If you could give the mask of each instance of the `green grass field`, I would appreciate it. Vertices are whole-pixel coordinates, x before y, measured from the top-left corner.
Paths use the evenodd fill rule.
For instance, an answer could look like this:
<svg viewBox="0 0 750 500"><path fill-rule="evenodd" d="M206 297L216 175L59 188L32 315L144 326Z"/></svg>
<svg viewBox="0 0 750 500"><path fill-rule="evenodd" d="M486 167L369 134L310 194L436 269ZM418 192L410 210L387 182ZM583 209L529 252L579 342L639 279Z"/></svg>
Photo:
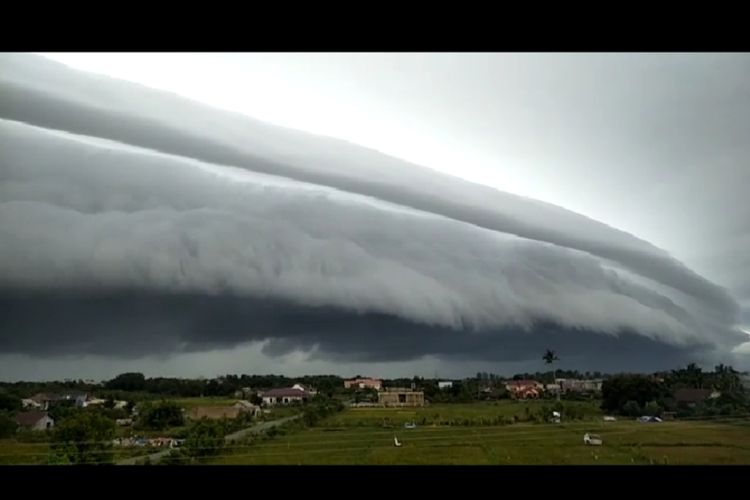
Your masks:
<svg viewBox="0 0 750 500"><path fill-rule="evenodd" d="M540 423L490 424L495 417L521 416L545 403L502 401L495 403L439 405L416 409L350 408L325 420L314 429L290 429L277 436L256 438L250 444L232 444L210 462L217 464L558 464L750 464L750 418L718 418L710 420L687 420L644 424L627 418L614 422L603 422L596 403L577 402L585 419L556 424ZM0 464L31 464L46 463L50 446L45 442L29 443L6 439L0 441ZM585 446L582 436L587 432L599 434L605 443L600 447ZM188 405L219 404L214 398L190 398ZM278 418L297 409L275 409L270 418ZM417 429L405 429L403 423L417 422ZM118 450L117 458L137 452ZM394 447L394 437L398 437L402 447Z"/></svg>
<svg viewBox="0 0 750 500"><path fill-rule="evenodd" d="M350 409L329 419L321 426L255 442L246 446L237 446L223 451L222 456L212 459L217 464L750 464L750 421L738 419L707 421L681 421L646 424L630 420L605 423L592 412L591 419L561 424L529 424L466 426L424 425L411 430L403 428L403 422L418 420L423 413L437 412L441 418L488 418L496 411L511 415L526 403L504 402L497 406L484 404L434 406L421 409ZM582 441L585 432L599 433L605 442L601 447L586 446ZM382 427L384 417L402 424L389 428ZM401 447L394 447L394 435L403 443Z"/></svg>
<svg viewBox="0 0 750 500"><path fill-rule="evenodd" d="M49 444L45 442L19 442L14 439L0 439L0 465L26 465L46 463L49 455Z"/></svg>
<svg viewBox="0 0 750 500"><path fill-rule="evenodd" d="M175 403L179 406L187 409L202 406L232 406L239 400L235 398L230 398L197 397L193 398L189 398L167 399L170 401Z"/></svg>
<svg viewBox="0 0 750 500"><path fill-rule="evenodd" d="M532 412L545 405L550 407L555 401L516 401L504 400L495 402L485 403L457 404L439 404L418 408L351 408L329 419L326 423L330 427L343 426L379 426L385 423L401 426L409 421L424 425L462 425L466 422L470 425L491 425L496 417L523 417L527 410ZM575 406L588 419L601 418L601 411L598 406L599 402L565 402L565 406Z"/></svg>

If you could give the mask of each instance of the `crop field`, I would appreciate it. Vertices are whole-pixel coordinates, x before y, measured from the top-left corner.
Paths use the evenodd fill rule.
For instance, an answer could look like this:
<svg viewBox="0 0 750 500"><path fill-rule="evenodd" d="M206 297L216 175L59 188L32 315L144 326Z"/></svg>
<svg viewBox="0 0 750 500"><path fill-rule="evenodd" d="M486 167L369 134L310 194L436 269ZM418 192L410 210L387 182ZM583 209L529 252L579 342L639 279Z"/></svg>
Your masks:
<svg viewBox="0 0 750 500"><path fill-rule="evenodd" d="M486 425L462 424L466 421L490 421L496 410L506 416L529 404L505 402L492 409L493 405L481 404L436 406L419 409L387 409L383 408L349 409L327 420L320 426L225 449L211 463L220 464L603 464L750 464L750 418L718 418L710 420L642 423L630 419L604 423L592 410L591 418L567 423L518 423L510 425ZM603 440L603 446L586 446L582 440L586 432L599 434ZM422 415L431 415L436 420L463 422L459 425L419 424ZM417 421L416 429L405 429L403 423ZM394 437L401 443L400 447L395 446Z"/></svg>

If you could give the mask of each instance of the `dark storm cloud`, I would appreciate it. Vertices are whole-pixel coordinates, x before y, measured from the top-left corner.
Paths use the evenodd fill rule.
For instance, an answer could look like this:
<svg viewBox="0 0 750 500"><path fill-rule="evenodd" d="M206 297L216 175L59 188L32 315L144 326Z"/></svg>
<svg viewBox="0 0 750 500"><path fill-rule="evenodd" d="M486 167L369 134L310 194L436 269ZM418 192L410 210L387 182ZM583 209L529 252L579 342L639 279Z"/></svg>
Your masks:
<svg viewBox="0 0 750 500"><path fill-rule="evenodd" d="M403 361L430 355L456 361L467 360L502 362L534 359L549 345L559 346L558 353L576 365L593 369L653 369L694 359L704 345L693 345L680 348L630 332L623 332L619 337L547 323L536 324L532 333L520 328L507 327L476 332L464 332L407 321L385 314L360 314L337 308L300 306L288 302L241 297L180 294L157 294L143 290L138 293L57 294L45 293L0 295L0 329L16 331L16 335L0 337L0 351L33 353L44 356L60 355L60 340L64 340L67 350L127 358L174 351L176 346L185 352L231 347L250 340L273 339L262 349L267 355L278 356L300 349L313 351L313 358L355 362Z"/></svg>
<svg viewBox="0 0 750 500"><path fill-rule="evenodd" d="M271 338L265 352L275 355L302 348L329 359L405 360L427 355L464 359L515 360L532 358L552 342L591 362L628 364L637 351L645 366L714 349L730 349L744 338L733 329L739 308L728 294L652 245L615 229L556 207L450 178L349 144L276 128L127 84L89 77L31 58L0 56L0 203L0 352L54 356L65 351L136 357L155 352L200 351Z"/></svg>

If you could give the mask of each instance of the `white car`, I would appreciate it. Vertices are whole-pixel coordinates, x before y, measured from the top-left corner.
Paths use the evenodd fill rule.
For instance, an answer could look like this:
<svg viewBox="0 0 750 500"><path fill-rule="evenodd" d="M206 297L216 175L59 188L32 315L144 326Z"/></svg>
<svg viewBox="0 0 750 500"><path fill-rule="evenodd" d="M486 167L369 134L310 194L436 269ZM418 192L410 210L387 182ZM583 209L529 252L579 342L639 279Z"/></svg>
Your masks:
<svg viewBox="0 0 750 500"><path fill-rule="evenodd" d="M600 436L596 434L592 434L586 433L584 436L584 442L586 445L601 446L602 444L602 440Z"/></svg>

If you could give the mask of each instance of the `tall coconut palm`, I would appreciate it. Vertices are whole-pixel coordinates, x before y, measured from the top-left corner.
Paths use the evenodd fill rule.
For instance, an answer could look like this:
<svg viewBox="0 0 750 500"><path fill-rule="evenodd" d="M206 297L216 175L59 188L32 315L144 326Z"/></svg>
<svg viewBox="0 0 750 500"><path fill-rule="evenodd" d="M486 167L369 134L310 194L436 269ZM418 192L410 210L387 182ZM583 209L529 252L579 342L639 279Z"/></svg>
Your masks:
<svg viewBox="0 0 750 500"><path fill-rule="evenodd" d="M545 353L542 358L547 365L552 365L553 369L553 382L556 383L556 370L554 367L554 362L559 361L559 359L553 350L547 349ZM560 401L560 396L561 388L558 388L557 393L557 400Z"/></svg>

